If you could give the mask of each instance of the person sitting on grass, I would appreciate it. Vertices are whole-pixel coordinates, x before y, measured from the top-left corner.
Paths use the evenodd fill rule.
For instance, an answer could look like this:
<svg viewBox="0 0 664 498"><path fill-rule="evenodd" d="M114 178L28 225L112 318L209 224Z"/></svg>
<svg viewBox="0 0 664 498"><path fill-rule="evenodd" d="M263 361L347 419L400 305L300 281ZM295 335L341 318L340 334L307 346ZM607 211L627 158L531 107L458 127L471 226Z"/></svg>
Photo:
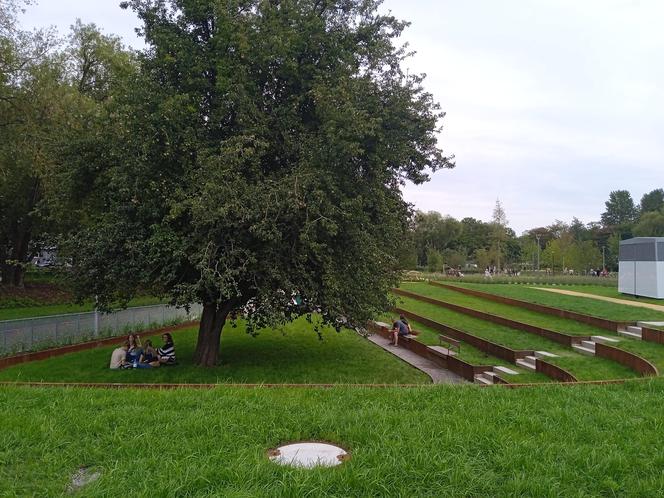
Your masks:
<svg viewBox="0 0 664 498"><path fill-rule="evenodd" d="M151 340L146 340L145 347L139 359L139 364L149 363L158 360L158 355L156 349L154 348Z"/></svg>
<svg viewBox="0 0 664 498"><path fill-rule="evenodd" d="M129 344L126 356L126 361L130 363L135 364L139 362L140 357L143 351L139 334L130 333L128 337L128 344Z"/></svg>
<svg viewBox="0 0 664 498"><path fill-rule="evenodd" d="M388 344L396 346L398 345L398 337L404 337L409 335L409 328L404 322L399 319L394 321L392 331L391 330L392 336L392 341Z"/></svg>
<svg viewBox="0 0 664 498"><path fill-rule="evenodd" d="M162 340L164 341L164 345L160 348L157 349L157 359L149 364L153 367L157 367L163 365L174 365L176 362L175 350L173 341L172 337L170 333L164 333L162 336Z"/></svg>
<svg viewBox="0 0 664 498"><path fill-rule="evenodd" d="M128 368L131 364L126 358L129 347L129 341L125 341L121 346L115 349L112 353L109 368L115 370L123 368Z"/></svg>

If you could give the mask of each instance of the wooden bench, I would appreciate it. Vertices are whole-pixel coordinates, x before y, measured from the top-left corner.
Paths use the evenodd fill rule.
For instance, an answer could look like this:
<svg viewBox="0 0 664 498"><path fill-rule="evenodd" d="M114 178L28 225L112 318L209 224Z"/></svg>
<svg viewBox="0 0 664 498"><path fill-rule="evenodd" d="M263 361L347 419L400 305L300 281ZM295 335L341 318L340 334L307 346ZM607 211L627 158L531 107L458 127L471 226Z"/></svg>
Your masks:
<svg viewBox="0 0 664 498"><path fill-rule="evenodd" d="M445 335L440 334L439 337L439 342L441 346L445 343L448 345L448 349L456 348L457 353L461 352L460 351L460 348L461 342Z"/></svg>

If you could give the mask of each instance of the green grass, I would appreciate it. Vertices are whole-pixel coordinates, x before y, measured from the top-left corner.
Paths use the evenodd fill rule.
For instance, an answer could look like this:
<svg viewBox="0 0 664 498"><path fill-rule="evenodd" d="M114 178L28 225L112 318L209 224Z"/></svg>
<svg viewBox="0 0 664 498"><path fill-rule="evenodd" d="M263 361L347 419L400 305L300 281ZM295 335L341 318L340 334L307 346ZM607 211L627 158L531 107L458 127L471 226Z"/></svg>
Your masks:
<svg viewBox="0 0 664 498"><path fill-rule="evenodd" d="M572 311L616 321L637 321L641 320L664 321L664 313L649 309L619 304L588 298L559 294L540 290L527 286L503 284L492 285L472 284L460 282L452 284L459 286L535 303ZM615 290L607 289L606 295L600 293L606 288L598 287L583 286L573 287L565 287L565 290L573 290L611 297L620 297Z"/></svg>
<svg viewBox="0 0 664 498"><path fill-rule="evenodd" d="M30 318L43 316L73 313L88 312L94 310L94 302L88 302L81 305L70 303L65 303L52 305L32 306L22 307L0 308L0 320L8 320ZM128 304L129 307L153 305L166 302L154 297L146 296L133 298Z"/></svg>
<svg viewBox="0 0 664 498"><path fill-rule="evenodd" d="M536 335L513 329L459 313L431 304L426 303L409 298L399 297L402 308L428 318L462 330L495 343L517 350L544 350L560 356L556 358L546 360L565 369L580 380L596 380L616 378L629 378L637 376L635 372L615 362L598 357L582 355L557 343Z"/></svg>
<svg viewBox="0 0 664 498"><path fill-rule="evenodd" d="M649 303L664 306L664 299L659 299L644 297L638 297L631 295L618 292L617 285L609 287L601 286L570 285L563 288L569 290L602 296L631 301ZM664 315L661 311L659 315Z"/></svg>
<svg viewBox="0 0 664 498"><path fill-rule="evenodd" d="M569 319L562 318L541 313L510 305L498 303L477 297L467 295L454 291L434 286L427 283L403 283L402 289L451 303L511 319L520 322L571 335L584 336L597 335L603 333L604 329L599 329L595 327Z"/></svg>
<svg viewBox="0 0 664 498"><path fill-rule="evenodd" d="M520 389L437 386L413 389L373 389L342 387L330 389L245 389L221 387L211 390L161 391L0 387L0 496L59 496L65 494L72 475L81 465L90 466L102 476L82 490L78 496L111 496L292 497L296 496L475 497L507 496L562 497L605 496L636 497L662 496L664 455L660 444L664 421L664 383L663 379L612 386L554 386ZM349 449L352 458L338 468L307 470L275 465L266 458L266 450L282 443L309 439L332 441Z"/></svg>
<svg viewBox="0 0 664 498"><path fill-rule="evenodd" d="M542 374L538 373L522 368L502 359L489 355L470 345L462 342L460 350L457 354L458 358L463 360L468 363L475 365L481 365L504 366L519 372L518 376L508 375L501 375L504 379L511 383L551 382L551 379ZM417 340L427 345L440 345L439 336L441 333L414 320L408 320L413 329L420 333ZM394 318L393 314L386 314L379 319L386 323L390 323Z"/></svg>
<svg viewBox="0 0 664 498"><path fill-rule="evenodd" d="M222 340L221 365L212 369L193 366L191 361L197 336L197 327L173 333L179 365L172 367L112 371L108 368L112 347L99 348L15 366L0 371L0 380L20 381L87 382L152 383L353 383L429 383L429 377L386 352L349 330L338 333L331 329L325 329L322 342L305 319L300 319L282 330L263 330L256 338L247 335L241 322L237 328L226 326ZM155 345L160 341L155 337Z"/></svg>

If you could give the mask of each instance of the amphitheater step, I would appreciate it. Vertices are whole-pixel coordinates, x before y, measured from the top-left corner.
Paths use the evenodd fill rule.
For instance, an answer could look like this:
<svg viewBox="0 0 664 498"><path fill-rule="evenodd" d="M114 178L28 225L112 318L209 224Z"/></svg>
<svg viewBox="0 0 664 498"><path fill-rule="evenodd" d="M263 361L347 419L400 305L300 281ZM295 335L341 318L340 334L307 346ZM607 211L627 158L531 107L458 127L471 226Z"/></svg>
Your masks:
<svg viewBox="0 0 664 498"><path fill-rule="evenodd" d="M509 368L501 366L494 366L493 368L494 372L498 373L502 373L510 375L517 375L520 373Z"/></svg>
<svg viewBox="0 0 664 498"><path fill-rule="evenodd" d="M627 326L626 328L628 332L636 333L637 334L641 335L642 333L642 328L638 326Z"/></svg>
<svg viewBox="0 0 664 498"><path fill-rule="evenodd" d="M588 346L583 343L585 343L592 342L590 341L582 341L582 343L580 344L573 344L572 347L575 350L580 353L590 355L595 355L595 352L594 343L591 343L593 347L588 347Z"/></svg>
<svg viewBox="0 0 664 498"><path fill-rule="evenodd" d="M598 343L616 343L620 342L618 339L610 338L604 336L594 335L596 336L591 336L591 338L594 342Z"/></svg>
<svg viewBox="0 0 664 498"><path fill-rule="evenodd" d="M554 358L559 357L558 355L545 351L535 351L535 356L538 358Z"/></svg>
<svg viewBox="0 0 664 498"><path fill-rule="evenodd" d="M490 375L486 375L491 372L483 372L485 373L475 375L474 378L476 383L490 385L494 384L493 377Z"/></svg>
<svg viewBox="0 0 664 498"><path fill-rule="evenodd" d="M631 326L626 329L619 329L617 334L627 337L641 340L642 338L642 332L641 328ZM631 331L628 329L638 329L638 331Z"/></svg>
<svg viewBox="0 0 664 498"><path fill-rule="evenodd" d="M527 357L522 359L518 359L516 360L516 364L524 368L532 370L536 370L536 366L535 357L529 356Z"/></svg>
<svg viewBox="0 0 664 498"><path fill-rule="evenodd" d="M664 322L659 321L640 321L636 323L638 327L664 327Z"/></svg>

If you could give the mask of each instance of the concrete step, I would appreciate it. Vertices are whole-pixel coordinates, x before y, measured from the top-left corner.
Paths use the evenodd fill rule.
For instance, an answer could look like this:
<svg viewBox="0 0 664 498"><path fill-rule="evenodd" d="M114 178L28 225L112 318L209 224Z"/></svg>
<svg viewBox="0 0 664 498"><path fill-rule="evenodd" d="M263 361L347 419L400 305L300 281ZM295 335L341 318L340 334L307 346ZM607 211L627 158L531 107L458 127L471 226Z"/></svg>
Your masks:
<svg viewBox="0 0 664 498"><path fill-rule="evenodd" d="M476 383L488 385L492 385L493 384L493 380L494 379L485 377L484 374L479 374L474 376L475 382Z"/></svg>
<svg viewBox="0 0 664 498"><path fill-rule="evenodd" d="M537 356L531 355L527 356L526 355L525 359L534 364L536 364Z"/></svg>
<svg viewBox="0 0 664 498"><path fill-rule="evenodd" d="M581 341L581 345L586 348L590 349L593 351L595 351L595 342L586 340L582 340L584 341Z"/></svg>
<svg viewBox="0 0 664 498"><path fill-rule="evenodd" d="M616 343L620 342L619 339L611 338L603 336L595 335L596 336L591 336L591 338L594 342L598 343Z"/></svg>
<svg viewBox="0 0 664 498"><path fill-rule="evenodd" d="M637 324L638 327L664 327L664 322L658 321L638 321Z"/></svg>
<svg viewBox="0 0 664 498"><path fill-rule="evenodd" d="M595 355L595 351L594 348L591 349L582 345L574 344L573 343L572 348L575 350L580 353L590 355Z"/></svg>
<svg viewBox="0 0 664 498"><path fill-rule="evenodd" d="M554 358L559 357L558 355L545 351L535 351L534 353L537 358L541 358L545 359L548 358Z"/></svg>
<svg viewBox="0 0 664 498"><path fill-rule="evenodd" d="M447 356L455 356L457 353L454 351L452 351L447 348L440 346L428 346L428 348L434 350L443 354Z"/></svg>
<svg viewBox="0 0 664 498"><path fill-rule="evenodd" d="M520 373L507 367L499 366L494 366L493 368L494 372L499 373L501 373L511 375L517 375Z"/></svg>
<svg viewBox="0 0 664 498"><path fill-rule="evenodd" d="M632 332L622 329L624 330L618 330L618 334L629 338L641 340L642 336L641 332L637 333Z"/></svg>
<svg viewBox="0 0 664 498"><path fill-rule="evenodd" d="M536 370L536 364L533 362L529 361L524 358L525 359L517 359L516 362L517 365L527 369L534 370Z"/></svg>
<svg viewBox="0 0 664 498"><path fill-rule="evenodd" d="M629 333L630 332L641 335L642 333L642 328L638 326L627 326L626 329Z"/></svg>

